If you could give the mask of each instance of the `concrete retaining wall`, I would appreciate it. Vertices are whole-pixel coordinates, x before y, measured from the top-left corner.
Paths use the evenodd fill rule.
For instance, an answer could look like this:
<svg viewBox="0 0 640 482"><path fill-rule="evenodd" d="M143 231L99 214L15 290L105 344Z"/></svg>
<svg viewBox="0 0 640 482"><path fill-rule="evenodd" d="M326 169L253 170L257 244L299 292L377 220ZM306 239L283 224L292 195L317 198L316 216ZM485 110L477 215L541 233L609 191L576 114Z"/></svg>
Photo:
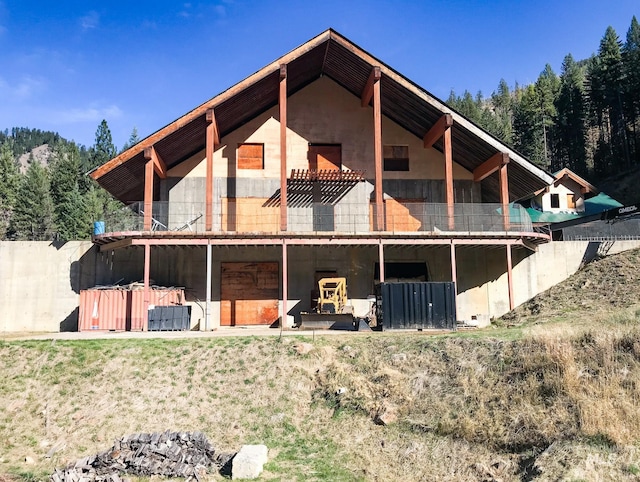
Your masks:
<svg viewBox="0 0 640 482"><path fill-rule="evenodd" d="M96 249L89 241L58 244L50 242L17 242L1 241L0 246L0 330L4 332L39 331L53 332L75 330L77 322L80 289L93 286L96 276Z"/></svg>
<svg viewBox="0 0 640 482"><path fill-rule="evenodd" d="M102 253L89 242L71 242L60 244L45 242L0 242L0 332L36 331L51 332L76 330L77 325L79 291L100 284L124 283L142 280L144 252L140 246ZM377 246L291 246L289 250L289 324L298 313L310 309L314 272L319 271L335 271L338 276L346 276L349 284L349 296L357 314L364 315L368 308L367 296L373 292L374 265L378 260ZM459 246L456 251L458 274L458 320L468 320L475 316L482 320L500 316L509 310L506 268L506 252L504 247ZM540 246L535 254L523 248L513 249L514 296L516 306L567 278L596 256L600 243L581 241L555 242ZM204 307L206 280L206 249L202 247L151 247L151 279L158 285L185 287L187 300L192 307L192 329L204 322ZM221 263L229 261L280 261L281 251L279 247L259 246L255 247L213 247L213 317L211 329L219 325ZM386 247L385 262L419 261L427 264L430 281L450 281L449 246ZM610 255L640 246L640 241L616 241L609 251Z"/></svg>

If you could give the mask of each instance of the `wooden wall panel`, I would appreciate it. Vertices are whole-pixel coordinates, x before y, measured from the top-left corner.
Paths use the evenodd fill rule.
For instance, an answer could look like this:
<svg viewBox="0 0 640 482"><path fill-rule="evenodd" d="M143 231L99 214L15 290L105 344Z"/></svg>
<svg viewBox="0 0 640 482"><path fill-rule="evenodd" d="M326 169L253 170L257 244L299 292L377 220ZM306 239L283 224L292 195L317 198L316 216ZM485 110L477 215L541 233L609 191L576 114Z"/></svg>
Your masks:
<svg viewBox="0 0 640 482"><path fill-rule="evenodd" d="M401 201L393 199L387 199L385 202L385 217L386 229L390 231L396 231L415 232L420 230L422 225L421 220L415 218L411 213L409 207L412 203L409 201ZM420 205L423 203L421 202L413 204Z"/></svg>
<svg viewBox="0 0 640 482"><path fill-rule="evenodd" d="M341 145L310 145L308 154L309 160L309 168L313 170L341 170L342 165L341 158Z"/></svg>
<svg viewBox="0 0 640 482"><path fill-rule="evenodd" d="M237 165L238 169L255 169L260 170L264 168L264 144L242 144L238 146L237 157Z"/></svg>
<svg viewBox="0 0 640 482"><path fill-rule="evenodd" d="M279 290L279 266L277 262L231 262L222 264L221 273L221 326L250 325L270 325L278 320L279 314L278 306Z"/></svg>
<svg viewBox="0 0 640 482"><path fill-rule="evenodd" d="M279 206L263 206L269 200L266 198L222 198L222 226L225 231L236 232L261 232L274 233L279 231Z"/></svg>

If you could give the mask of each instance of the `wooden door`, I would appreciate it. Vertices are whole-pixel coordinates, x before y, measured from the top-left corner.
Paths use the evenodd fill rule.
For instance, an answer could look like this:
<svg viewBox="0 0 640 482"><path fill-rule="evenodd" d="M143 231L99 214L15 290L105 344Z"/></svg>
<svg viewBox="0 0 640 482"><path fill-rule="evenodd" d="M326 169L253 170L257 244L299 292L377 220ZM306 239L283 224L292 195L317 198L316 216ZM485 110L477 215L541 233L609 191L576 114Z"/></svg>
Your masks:
<svg viewBox="0 0 640 482"><path fill-rule="evenodd" d="M309 167L310 170L340 170L342 166L341 161L341 145L323 144L310 144L308 153Z"/></svg>
<svg viewBox="0 0 640 482"><path fill-rule="evenodd" d="M232 262L222 263L221 274L221 326L252 325L271 325L279 319L279 266L277 262Z"/></svg>

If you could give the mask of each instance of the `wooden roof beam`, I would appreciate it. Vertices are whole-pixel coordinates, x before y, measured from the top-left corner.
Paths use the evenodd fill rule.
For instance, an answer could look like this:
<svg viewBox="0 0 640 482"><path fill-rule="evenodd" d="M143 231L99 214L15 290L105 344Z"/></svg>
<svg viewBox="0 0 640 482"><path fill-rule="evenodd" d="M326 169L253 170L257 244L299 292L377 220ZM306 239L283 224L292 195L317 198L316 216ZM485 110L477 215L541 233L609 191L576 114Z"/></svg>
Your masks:
<svg viewBox="0 0 640 482"><path fill-rule="evenodd" d="M474 182L479 182L495 172L499 169L504 165L508 164L510 161L508 153L498 152L474 169L473 173L474 175Z"/></svg>
<svg viewBox="0 0 640 482"><path fill-rule="evenodd" d="M145 160L152 160L153 164L154 170L158 176L162 179L167 179L167 167L166 165L158 153L154 146L144 148L144 156Z"/></svg>
<svg viewBox="0 0 640 482"><path fill-rule="evenodd" d="M209 108L206 112L206 122L213 124L214 144L214 149L220 145L220 137L219 130L217 122L215 115L214 108Z"/></svg>
<svg viewBox="0 0 640 482"><path fill-rule="evenodd" d="M374 66L372 69L361 95L361 106L364 107L368 106L373 96L374 92L374 83L381 78L381 70L379 66Z"/></svg>
<svg viewBox="0 0 640 482"><path fill-rule="evenodd" d="M447 113L442 115L423 137L424 147L426 149L430 148L434 145L436 141L442 137L446 129L451 127L453 124L453 118L451 114Z"/></svg>

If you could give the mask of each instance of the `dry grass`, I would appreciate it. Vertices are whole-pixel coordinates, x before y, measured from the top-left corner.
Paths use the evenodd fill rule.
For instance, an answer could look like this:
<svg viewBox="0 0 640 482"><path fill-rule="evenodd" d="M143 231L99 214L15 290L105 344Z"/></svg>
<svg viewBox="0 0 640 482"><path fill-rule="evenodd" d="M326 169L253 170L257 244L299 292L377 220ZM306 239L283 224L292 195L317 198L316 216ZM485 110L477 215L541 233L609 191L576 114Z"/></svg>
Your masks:
<svg viewBox="0 0 640 482"><path fill-rule="evenodd" d="M533 323L556 322L560 319L572 323L592 323L594 315L607 319L614 313L637 304L640 299L640 272L637 268L640 263L640 248L594 260L586 265L571 277L530 300L498 320L499 325L510 326Z"/></svg>
<svg viewBox="0 0 640 482"><path fill-rule="evenodd" d="M314 351L301 357L293 348L296 339L227 338L174 341L146 340L67 342L9 342L0 344L3 383L0 387L0 472L24 480L41 480L57 466L109 447L115 439L131 432L167 430L203 430L216 447L229 452L246 443L266 443L271 451L264 479L285 480L639 480L640 404L640 332L633 309L589 323L539 325L495 338L496 330L472 337L461 334L435 337L411 334L316 338ZM375 425L373 418L384 407L393 407L399 420L390 426ZM64 447L49 459L43 456L56 444ZM36 459L33 465L24 464L25 455Z"/></svg>

